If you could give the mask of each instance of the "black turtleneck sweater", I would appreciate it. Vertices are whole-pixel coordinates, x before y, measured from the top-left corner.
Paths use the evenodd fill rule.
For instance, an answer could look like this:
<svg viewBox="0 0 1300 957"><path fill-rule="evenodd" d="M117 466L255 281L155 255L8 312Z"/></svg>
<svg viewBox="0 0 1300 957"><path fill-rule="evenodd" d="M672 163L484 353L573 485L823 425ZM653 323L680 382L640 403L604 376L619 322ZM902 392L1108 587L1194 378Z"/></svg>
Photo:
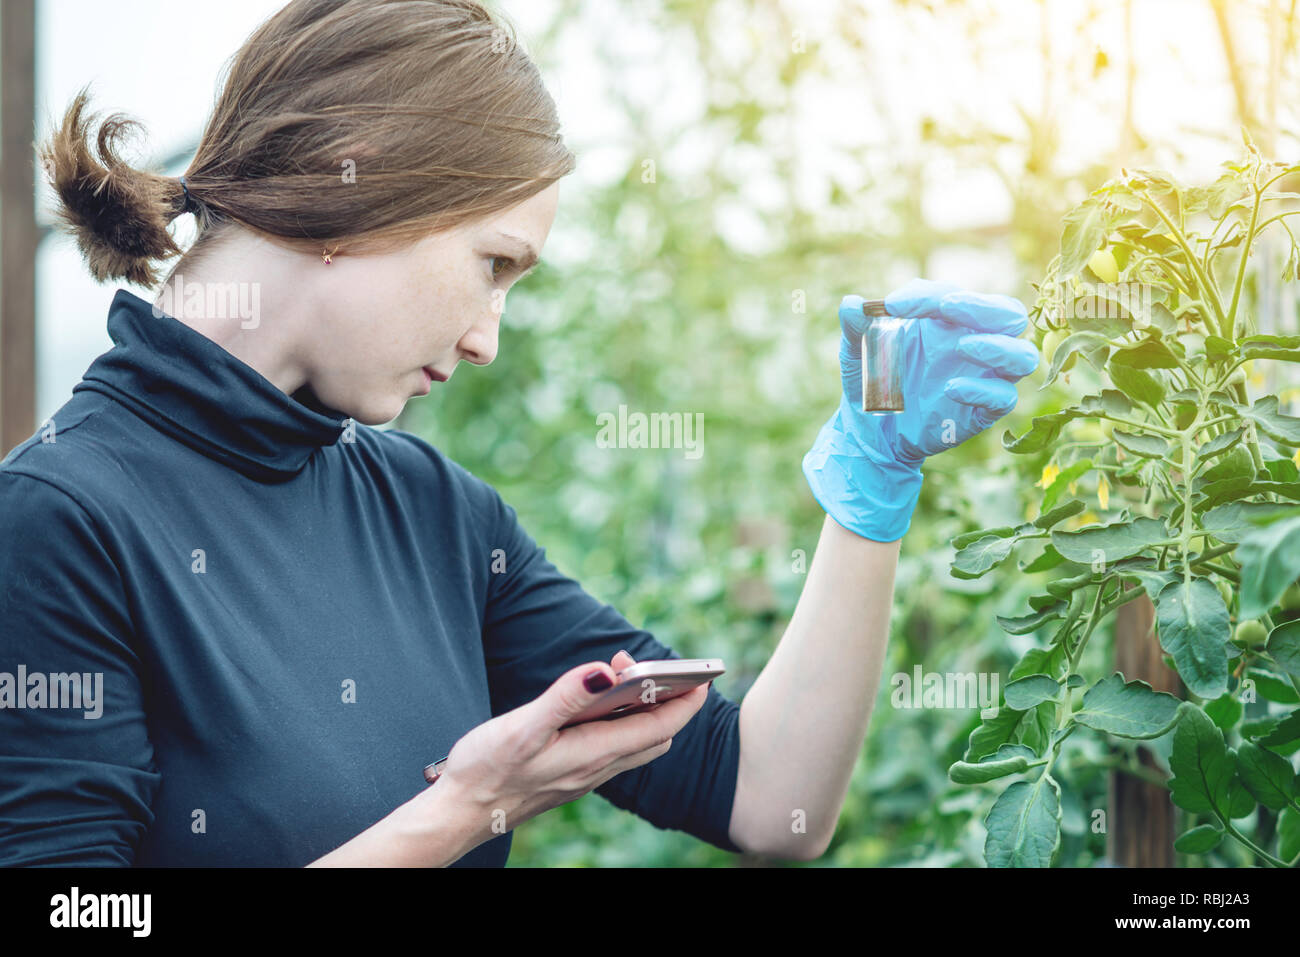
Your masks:
<svg viewBox="0 0 1300 957"><path fill-rule="evenodd" d="M540 695L564 670L626 650L639 660L678 656L556 570L493 488L411 433L365 427L316 401L307 386L292 398L205 336L120 289L108 313L112 348L94 361L56 415L0 462L0 865L304 865L348 841L424 788L422 770L471 728ZM661 827L679 829L733 852L728 830L739 759L738 705L710 689L708 700L663 757L605 782L595 793ZM506 832L461 857L460 865L504 865L512 836ZM72 674L80 675L87 696L74 700Z"/></svg>

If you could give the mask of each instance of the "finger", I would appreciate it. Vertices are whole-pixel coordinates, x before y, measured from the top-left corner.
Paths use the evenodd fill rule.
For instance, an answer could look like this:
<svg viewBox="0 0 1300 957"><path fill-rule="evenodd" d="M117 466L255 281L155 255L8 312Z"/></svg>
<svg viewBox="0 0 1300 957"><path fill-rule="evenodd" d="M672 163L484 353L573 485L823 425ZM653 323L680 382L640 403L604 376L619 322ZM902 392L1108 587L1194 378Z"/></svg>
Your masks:
<svg viewBox="0 0 1300 957"><path fill-rule="evenodd" d="M515 709L530 726L530 737L536 741L539 748L561 727L588 707L617 682L617 677L609 664L597 661L577 666L568 670L537 698Z"/></svg>
<svg viewBox="0 0 1300 957"><path fill-rule="evenodd" d="M590 788L593 790L613 777L626 771L643 765L662 756L670 750L673 738L669 738L665 741L638 752L621 757L606 767L596 783Z"/></svg>
<svg viewBox="0 0 1300 957"><path fill-rule="evenodd" d="M839 357L840 361L843 392L850 402L859 407L862 402L861 340L868 320L863 310L864 299L860 296L851 294L843 297L839 309L839 316L842 332Z"/></svg>
<svg viewBox="0 0 1300 957"><path fill-rule="evenodd" d="M843 335L851 351L851 357L860 358L861 338L865 331L868 320L863 310L865 301L863 297L855 294L844 295L839 308L839 318Z"/></svg>
<svg viewBox="0 0 1300 957"><path fill-rule="evenodd" d="M944 394L959 403L986 410L995 419L1007 414L1015 408L1018 397L1015 385L1003 379L995 378L957 377L946 382Z"/></svg>
<svg viewBox="0 0 1300 957"><path fill-rule="evenodd" d="M934 281L915 278L885 297L886 310L893 315L942 319L980 331L1019 335L1028 325L1027 309L1019 300L1005 295L979 293L963 289L956 283Z"/></svg>
<svg viewBox="0 0 1300 957"><path fill-rule="evenodd" d="M940 304L940 318L977 330L1018 336L1027 328L1028 320L1026 307L1021 301L1013 297L996 294L986 294L963 290L945 295Z"/></svg>
<svg viewBox="0 0 1300 957"><path fill-rule="evenodd" d="M946 295L959 291L961 287L957 283L935 281L919 278L915 278L885 296L884 303L889 315L904 317L921 317L942 318L940 304Z"/></svg>
<svg viewBox="0 0 1300 957"><path fill-rule="evenodd" d="M961 336L956 345L957 352L964 357L992 370L1005 378L1018 379L1035 371L1040 361L1038 350L1026 340L1006 335L973 333Z"/></svg>
<svg viewBox="0 0 1300 957"><path fill-rule="evenodd" d="M564 734L572 735L576 732L591 736L591 742L615 753L626 754L643 750L679 732L697 713L707 696L707 686L700 686L686 694L657 703L653 708L628 714L608 721L590 723L566 729Z"/></svg>
<svg viewBox="0 0 1300 957"><path fill-rule="evenodd" d="M611 666L616 672L620 672L630 667L635 664L635 660L631 654L625 650L619 650L611 660Z"/></svg>

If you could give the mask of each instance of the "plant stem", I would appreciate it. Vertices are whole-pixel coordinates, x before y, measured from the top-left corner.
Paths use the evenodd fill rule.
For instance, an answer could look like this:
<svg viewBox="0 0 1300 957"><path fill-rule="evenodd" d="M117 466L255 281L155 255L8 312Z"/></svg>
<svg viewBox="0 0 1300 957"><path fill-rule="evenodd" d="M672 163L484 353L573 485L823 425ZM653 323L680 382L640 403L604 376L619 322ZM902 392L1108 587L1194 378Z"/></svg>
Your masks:
<svg viewBox="0 0 1300 957"><path fill-rule="evenodd" d="M1215 572L1224 578L1236 584L1240 584L1240 576L1237 572L1212 562L1208 562L1194 561L1192 564L1196 566L1203 566Z"/></svg>
<svg viewBox="0 0 1300 957"><path fill-rule="evenodd" d="M1228 818L1218 812L1217 807L1214 812L1223 825L1226 832L1272 866L1283 868L1289 867L1286 863L1264 851L1235 829Z"/></svg>
<svg viewBox="0 0 1300 957"><path fill-rule="evenodd" d="M1125 425L1135 429L1144 429L1164 436L1170 438L1178 438L1181 434L1175 430L1149 423L1138 422L1104 413L1100 417L1105 418L1114 422Z"/></svg>
<svg viewBox="0 0 1300 957"><path fill-rule="evenodd" d="M1217 317L1222 333L1224 321L1224 312L1217 289L1209 278L1200 268L1200 264L1182 232L1168 217L1161 206L1151 198L1147 190L1141 190L1140 194L1147 200L1148 204L1169 229L1171 235L1183 250L1195 273L1202 292L1207 295Z"/></svg>
<svg viewBox="0 0 1300 957"><path fill-rule="evenodd" d="M1229 543L1208 550L1194 559L1198 563L1205 562L1234 551L1237 547L1237 543Z"/></svg>
<svg viewBox="0 0 1300 957"><path fill-rule="evenodd" d="M1262 191L1256 183L1254 190L1255 193L1250 222L1243 241L1243 248L1235 282L1231 303L1224 325L1225 330L1224 337L1230 342L1236 342L1236 313L1251 250L1256 231L1261 200ZM1258 162L1252 177L1252 184L1257 180L1259 167Z"/></svg>

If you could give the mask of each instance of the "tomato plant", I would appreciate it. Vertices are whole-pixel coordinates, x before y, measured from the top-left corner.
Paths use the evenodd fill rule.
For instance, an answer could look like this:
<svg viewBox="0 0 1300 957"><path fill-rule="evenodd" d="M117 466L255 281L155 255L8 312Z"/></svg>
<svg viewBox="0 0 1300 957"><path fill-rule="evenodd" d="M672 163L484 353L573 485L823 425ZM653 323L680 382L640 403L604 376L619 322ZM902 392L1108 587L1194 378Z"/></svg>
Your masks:
<svg viewBox="0 0 1300 957"><path fill-rule="evenodd" d="M1292 756L1300 747L1300 588L1300 471L1300 418L1285 415L1272 395L1250 400L1244 362L1300 362L1300 336L1260 334L1243 291L1257 237L1271 227L1292 237L1284 278L1300 279L1300 249L1287 221L1300 197L1277 186L1300 169L1266 161L1243 129L1244 154L1209 185L1187 186L1159 169L1122 170L1066 215L1059 253L1049 265L1030 316L1049 347L1044 389L1079 356L1111 384L1056 412L1036 417L1024 434L1004 433L1003 448L1021 457L1042 492L1036 518L1016 526L980 529L952 538L954 576L978 579L1020 549L1034 550L1019 570L1049 577L1024 616L997 618L1010 635L1047 635L1011 669L1000 709L970 733L964 756L948 770L953 783L979 785L1015 777L988 811L985 857L989 866L1048 866L1060 843L1061 785L1052 772L1070 737L1080 731L1142 741L1172 735L1167 786L1192 825L1174 844L1180 852L1204 855L1230 839L1271 867L1300 863L1300 804ZM1097 628L1117 608L1145 592L1155 605L1157 639L1190 694L1186 702L1120 673L1081 675L1084 651ZM1265 714L1247 718L1240 701L1268 701ZM1076 493L1095 487L1098 513Z"/></svg>

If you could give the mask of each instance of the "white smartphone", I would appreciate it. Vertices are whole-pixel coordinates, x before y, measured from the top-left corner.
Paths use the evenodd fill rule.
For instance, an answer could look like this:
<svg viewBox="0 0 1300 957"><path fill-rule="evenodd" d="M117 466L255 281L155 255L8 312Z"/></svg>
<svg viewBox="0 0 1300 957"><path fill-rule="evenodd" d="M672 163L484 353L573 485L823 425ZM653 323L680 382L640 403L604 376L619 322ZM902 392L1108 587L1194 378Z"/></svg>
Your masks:
<svg viewBox="0 0 1300 957"><path fill-rule="evenodd" d="M591 721L616 719L625 715L650 710L666 701L687 693L725 673L724 661L719 658L704 659L668 659L639 662L616 673L617 682L591 704L562 727L566 728ZM426 782L433 783L441 773L447 757L423 768Z"/></svg>

